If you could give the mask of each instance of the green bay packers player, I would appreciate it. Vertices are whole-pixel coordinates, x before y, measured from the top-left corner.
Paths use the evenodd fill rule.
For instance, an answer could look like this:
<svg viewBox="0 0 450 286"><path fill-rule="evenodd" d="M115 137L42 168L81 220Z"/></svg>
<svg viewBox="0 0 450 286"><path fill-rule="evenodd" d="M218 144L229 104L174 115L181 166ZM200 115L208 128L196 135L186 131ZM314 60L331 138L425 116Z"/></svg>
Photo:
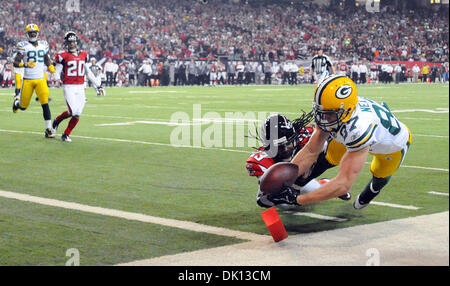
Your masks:
<svg viewBox="0 0 450 286"><path fill-rule="evenodd" d="M50 72L54 73L55 69L51 60L48 54L49 48L48 43L45 41L39 40L39 27L35 24L29 24L26 28L26 34L28 41L19 42L16 47L17 51L14 60L14 67L19 68L24 68L23 78L19 94L15 96L12 109L15 114L19 109L24 110L28 107L34 91L35 91L43 110L43 115L45 122L45 138L54 138L54 134L52 133L51 118L51 112L48 104L49 100L49 91L44 73L44 65L46 65Z"/></svg>
<svg viewBox="0 0 450 286"><path fill-rule="evenodd" d="M411 143L411 134L407 126L398 120L384 103L380 104L367 98L357 96L356 86L352 80L345 76L338 75L327 78L316 87L313 106L315 115L315 121L318 127L308 142L291 161L299 166L299 174L303 174L315 161L322 150L322 146L330 136L338 142L346 146L347 150L340 160L340 166L337 176L314 191L303 195L298 195L289 188L276 195L285 203L304 205L337 197L349 192L353 184L359 175L369 154L373 156L370 166L372 178L365 188L356 198L353 204L355 209L361 209L367 206L381 191L402 163Z"/></svg>

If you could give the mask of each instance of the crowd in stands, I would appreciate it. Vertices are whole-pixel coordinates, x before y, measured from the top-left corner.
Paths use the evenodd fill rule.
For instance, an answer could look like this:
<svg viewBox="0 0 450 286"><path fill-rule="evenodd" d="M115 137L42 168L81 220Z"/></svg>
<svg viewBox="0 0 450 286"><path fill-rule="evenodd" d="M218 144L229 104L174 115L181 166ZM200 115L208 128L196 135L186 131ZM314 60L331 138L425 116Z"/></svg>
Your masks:
<svg viewBox="0 0 450 286"><path fill-rule="evenodd" d="M11 57L16 43L24 39L24 28L29 23L35 23L40 27L41 39L49 41L51 52L63 49L63 34L71 29L80 35L82 46L95 59L112 58L119 64L125 60L133 62L137 70L146 60L170 68L171 62L177 70L180 61L217 60L224 56L229 61L259 62L265 74L265 62L283 62L311 58L315 47L323 47L326 54L334 60L347 62L385 60L422 61L440 63L448 62L448 9L439 10L419 9L413 11L399 11L388 6L382 7L379 13L369 13L362 7L351 9L339 6L321 7L307 1L295 2L295 6L288 1L262 1L257 5L247 5L238 0L211 0L207 1L191 0L135 0L131 1L115 0L102 1L90 0L79 0L79 12L67 12L67 0L51 1L36 0L30 1L9 0L0 2L0 59Z"/></svg>

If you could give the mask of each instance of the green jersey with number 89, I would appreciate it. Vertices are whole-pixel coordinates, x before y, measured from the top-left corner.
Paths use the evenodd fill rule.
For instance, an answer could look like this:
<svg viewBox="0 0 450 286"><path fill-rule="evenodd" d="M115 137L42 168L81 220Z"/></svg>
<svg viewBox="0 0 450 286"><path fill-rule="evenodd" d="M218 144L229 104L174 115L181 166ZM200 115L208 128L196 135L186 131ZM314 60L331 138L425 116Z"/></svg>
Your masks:
<svg viewBox="0 0 450 286"><path fill-rule="evenodd" d="M32 61L37 64L32 68L25 68L24 75L24 79L42 79L44 76L44 72L46 69L44 62L44 56L48 53L49 49L48 43L45 41L38 41L36 46L28 42L24 41L18 43L15 50L23 55L23 62L26 63Z"/></svg>
<svg viewBox="0 0 450 286"><path fill-rule="evenodd" d="M358 102L356 107L349 120L342 125L337 132L332 132L331 135L335 140L346 146L349 152L357 151L369 146L369 152L373 154L390 154L401 150L406 147L410 135L407 127L395 117L384 103L380 104L367 98L362 97L358 97Z"/></svg>

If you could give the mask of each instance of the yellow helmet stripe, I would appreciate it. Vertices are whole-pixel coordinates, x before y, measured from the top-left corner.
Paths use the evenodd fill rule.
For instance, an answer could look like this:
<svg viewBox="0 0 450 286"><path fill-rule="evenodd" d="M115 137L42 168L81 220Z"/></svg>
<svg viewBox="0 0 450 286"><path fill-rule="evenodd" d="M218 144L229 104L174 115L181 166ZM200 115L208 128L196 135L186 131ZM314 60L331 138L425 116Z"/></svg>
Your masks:
<svg viewBox="0 0 450 286"><path fill-rule="evenodd" d="M38 31L39 33L39 27L35 24L29 24L28 26L27 24L26 31L27 32L28 32L32 30L34 31Z"/></svg>
<svg viewBox="0 0 450 286"><path fill-rule="evenodd" d="M377 124L373 123L372 124L367 130L366 130L364 134L357 139L352 142L349 143L349 148L356 148L360 146L369 140L373 135L375 130L378 126Z"/></svg>
<svg viewBox="0 0 450 286"><path fill-rule="evenodd" d="M321 99L323 91L325 90L328 85L329 84L333 81L339 78L345 78L345 76L341 75L334 75L336 76L332 76L326 79L320 83L316 90L315 97L315 101L317 105L321 105Z"/></svg>

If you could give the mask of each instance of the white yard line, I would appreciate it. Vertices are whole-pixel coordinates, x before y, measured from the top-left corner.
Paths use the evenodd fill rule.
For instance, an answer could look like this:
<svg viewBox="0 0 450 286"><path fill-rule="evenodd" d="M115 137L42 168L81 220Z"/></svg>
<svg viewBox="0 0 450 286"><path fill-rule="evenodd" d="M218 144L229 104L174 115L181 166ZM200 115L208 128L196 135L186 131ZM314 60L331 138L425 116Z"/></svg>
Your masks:
<svg viewBox="0 0 450 286"><path fill-rule="evenodd" d="M412 210L418 210L421 208L419 207L411 206L389 203L379 202L374 201L370 202L370 205L376 205L390 207L394 208L398 208Z"/></svg>
<svg viewBox="0 0 450 286"><path fill-rule="evenodd" d="M129 143L150 145L163 146L177 148L189 148L207 150L212 150L250 154L251 150L245 151L247 150L228 149L224 148L208 147L197 146L185 145L178 145L163 143L151 142L134 140L113 138L95 137L75 135L71 135L72 138L79 138L95 140L102 140L107 141ZM449 172L449 169L428 167L416 166L401 165L402 168L410 168L430 170L436 171ZM14 133L31 134L42 135L42 132L26 131L12 130L0 129L0 132ZM370 162L366 162L366 164L370 164Z"/></svg>
<svg viewBox="0 0 450 286"><path fill-rule="evenodd" d="M71 135L72 138L79 138L95 140L100 140L116 142L129 143L149 145L164 146L168 147L181 148L189 148L207 150L215 150L232 152L243 153L249 153L249 151L230 149L220 148L206 147L198 146L182 145L178 145L163 143L152 142L133 140L125 139L109 138L97 137L83 136L75 135ZM42 132L27 131L9 130L0 129L0 132L18 133L27 134L33 134L42 135Z"/></svg>
<svg viewBox="0 0 450 286"><path fill-rule="evenodd" d="M437 138L449 138L449 136L448 135L442 136L444 135L434 135L418 134L411 134L414 136L423 137L432 138L430 137Z"/></svg>
<svg viewBox="0 0 450 286"><path fill-rule="evenodd" d="M420 166L413 166L405 165L401 165L401 167L408 168L422 169L438 171L449 172L449 169L441 168L424 167Z"/></svg>
<svg viewBox="0 0 450 286"><path fill-rule="evenodd" d="M450 193L444 193L440 192L430 191L431 192L427 192L430 194L442 196L447 196L448 198L449 194Z"/></svg>
<svg viewBox="0 0 450 286"><path fill-rule="evenodd" d="M287 213L298 216L304 216L322 220L332 221L341 222L347 221L347 219L337 217L322 215L313 213L305 212L295 212L288 211L284 212Z"/></svg>
<svg viewBox="0 0 450 286"><path fill-rule="evenodd" d="M156 224L182 229L190 231L201 232L222 236L233 237L240 239L255 241L267 240L271 236L233 230L224 228L205 225L188 221L183 221L174 219L170 219L130 212L87 205L71 202L62 201L53 199L45 198L24 194L0 190L0 197L35 203L43 205L68 209L90 213L114 217L130 220Z"/></svg>

